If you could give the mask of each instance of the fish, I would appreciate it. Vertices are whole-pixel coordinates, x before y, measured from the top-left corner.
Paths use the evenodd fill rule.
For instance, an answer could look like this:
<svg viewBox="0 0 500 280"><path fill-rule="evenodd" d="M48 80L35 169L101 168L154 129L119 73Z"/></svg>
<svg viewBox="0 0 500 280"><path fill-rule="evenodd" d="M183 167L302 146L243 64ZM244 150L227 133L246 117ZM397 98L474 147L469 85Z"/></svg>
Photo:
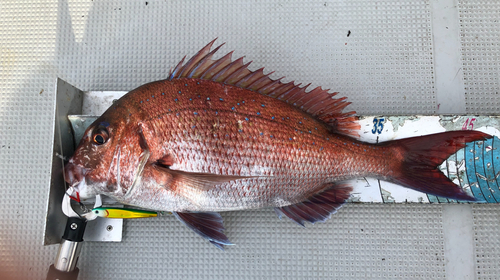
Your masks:
<svg viewBox="0 0 500 280"><path fill-rule="evenodd" d="M303 227L307 223L324 222L350 198L353 188L349 180L365 177L377 178L419 191L448 198L470 201L476 200L438 170L438 165L469 142L489 139L490 135L477 131L454 131L377 143L368 143L358 140L360 127L355 111L344 112L349 103L345 97L337 97L338 93L317 87L308 91L309 86L269 78L272 73L264 74L264 67L252 72L242 58L233 60L231 52L217 59L213 57L223 44L213 49L214 39L185 63L185 56L170 72L166 79L145 84L129 92L110 106L86 131L74 153L64 168L65 180L82 199L104 194L124 204L151 210L171 212L179 220L218 248L232 244L224 232L223 220L219 212L266 208L273 208L280 218L285 216Z"/></svg>

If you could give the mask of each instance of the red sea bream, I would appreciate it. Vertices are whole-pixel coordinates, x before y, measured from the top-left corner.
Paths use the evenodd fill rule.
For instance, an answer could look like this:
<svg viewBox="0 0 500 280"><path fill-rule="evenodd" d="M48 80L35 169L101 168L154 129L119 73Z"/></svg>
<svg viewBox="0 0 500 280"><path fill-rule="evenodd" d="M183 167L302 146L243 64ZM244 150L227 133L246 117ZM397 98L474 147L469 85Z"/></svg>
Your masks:
<svg viewBox="0 0 500 280"><path fill-rule="evenodd" d="M374 177L431 194L460 200L474 200L438 170L437 166L468 142L490 138L487 134L475 131L454 131L375 144L366 143L356 140L358 126L354 112L342 112L349 102L319 87L309 91L299 85L273 80L261 69L251 72L241 58L232 62L230 53L217 60L211 59L219 47L211 51L212 41L186 63L180 62L167 79L146 84L129 92L115 103L87 129L77 149L65 167L65 179L83 199L103 194L125 204L155 210L173 212L177 218L218 247L231 244L223 232L222 218L217 212L271 207L298 223L324 221L349 198L352 188L347 180L362 177Z"/></svg>

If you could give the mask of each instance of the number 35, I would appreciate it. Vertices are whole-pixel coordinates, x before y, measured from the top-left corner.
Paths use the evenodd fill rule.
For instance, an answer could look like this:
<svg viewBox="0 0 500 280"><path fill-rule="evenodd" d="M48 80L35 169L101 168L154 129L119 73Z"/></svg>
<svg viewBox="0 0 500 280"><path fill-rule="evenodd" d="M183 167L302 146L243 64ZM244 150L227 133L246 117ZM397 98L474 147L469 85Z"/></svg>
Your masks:
<svg viewBox="0 0 500 280"><path fill-rule="evenodd" d="M370 131L374 134L381 134L383 130L385 119L386 118L374 118L373 123L374 125L372 130Z"/></svg>

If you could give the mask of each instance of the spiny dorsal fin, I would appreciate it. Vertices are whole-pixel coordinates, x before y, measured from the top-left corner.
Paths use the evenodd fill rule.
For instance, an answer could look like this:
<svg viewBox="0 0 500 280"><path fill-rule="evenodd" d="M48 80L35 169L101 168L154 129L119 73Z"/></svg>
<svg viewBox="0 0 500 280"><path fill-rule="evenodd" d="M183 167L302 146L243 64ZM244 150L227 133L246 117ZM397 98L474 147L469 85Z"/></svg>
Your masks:
<svg viewBox="0 0 500 280"><path fill-rule="evenodd" d="M320 86L306 93L306 90L310 84L300 87L301 84L295 85L293 81L286 83L281 82L282 78L274 80L269 77L273 72L264 75L263 68L253 71L248 70L248 66L251 62L244 64L242 57L233 61L231 52L217 60L212 59L213 56L223 44L210 51L216 39L204 47L185 64L183 65L185 56L181 61L169 74L168 80L183 78L197 78L214 81L236 86L254 91L286 102L295 106L330 125L337 132L355 137L359 137L357 132L360 128L359 124L355 122L357 118L354 111L343 113L343 109L351 103L345 101L345 97L336 99L332 97L338 92L328 93L328 89L323 90Z"/></svg>

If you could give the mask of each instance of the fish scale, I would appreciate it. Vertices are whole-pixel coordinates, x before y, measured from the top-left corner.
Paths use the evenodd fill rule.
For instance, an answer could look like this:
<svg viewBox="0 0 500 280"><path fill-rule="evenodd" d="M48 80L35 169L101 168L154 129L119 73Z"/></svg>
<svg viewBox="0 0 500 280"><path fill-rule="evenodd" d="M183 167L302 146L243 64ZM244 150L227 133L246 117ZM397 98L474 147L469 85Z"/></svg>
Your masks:
<svg viewBox="0 0 500 280"><path fill-rule="evenodd" d="M325 220L349 198L352 188L345 180L361 177L372 177L389 181L409 188L452 199L474 200L439 171L437 166L468 142L490 138L487 134L474 131L456 131L373 144L361 142L355 139L359 127L353 112L342 111L350 103L319 87L307 92L306 87L271 79L262 70L250 71L242 58L232 61L230 54L213 61L212 41L183 65L184 59L171 72L167 80L153 82L142 86L124 95L88 128L73 156L65 167L67 181L83 199L98 194L105 194L125 204L156 210L173 212L179 220L218 247L231 244L224 234L220 215L212 212L274 207L280 216L284 215L301 225Z"/></svg>
<svg viewBox="0 0 500 280"><path fill-rule="evenodd" d="M210 201L204 202L204 207L214 211L273 206L273 201L278 197L285 201L291 202L303 200L305 195L317 190L323 183L368 172L375 173L383 163L378 156L372 156L366 151L365 159L359 150L366 145L368 151L374 150L372 145L362 144L355 140L331 134L326 126L304 113L280 101L238 88L195 79L179 79L165 84L159 83L157 88L148 88L148 92L135 95L135 101L139 100L142 112L155 111L154 117L149 119L157 129L157 134L162 136L162 147L175 151L176 163L169 168L191 172L211 172L206 166L215 166L215 174L249 176L273 176L273 179L256 179L253 188L246 188L248 192L262 200L268 199L255 205L230 203L230 208L225 209ZM214 188L210 193L208 200L218 197L235 197L235 189L248 186L248 179L240 182L223 184ZM140 103L150 96L150 92L166 92L160 98ZM335 166L336 158L347 158L358 155L358 160L346 161ZM354 163L372 161L376 164L361 166L364 170ZM297 177L296 181L284 183L282 179L288 177ZM275 194L264 190L269 190L269 185L275 190L282 190ZM287 185L302 185L304 188L288 188ZM253 173L247 168L250 161L254 167ZM163 108L158 109L157 102L162 102ZM213 130L207 129L217 123L217 128ZM248 125L244 122L245 118L249 118ZM220 147L212 144L220 142ZM240 106L233 110L233 105ZM207 150L207 146L214 147ZM327 149L322 152L321 147Z"/></svg>

